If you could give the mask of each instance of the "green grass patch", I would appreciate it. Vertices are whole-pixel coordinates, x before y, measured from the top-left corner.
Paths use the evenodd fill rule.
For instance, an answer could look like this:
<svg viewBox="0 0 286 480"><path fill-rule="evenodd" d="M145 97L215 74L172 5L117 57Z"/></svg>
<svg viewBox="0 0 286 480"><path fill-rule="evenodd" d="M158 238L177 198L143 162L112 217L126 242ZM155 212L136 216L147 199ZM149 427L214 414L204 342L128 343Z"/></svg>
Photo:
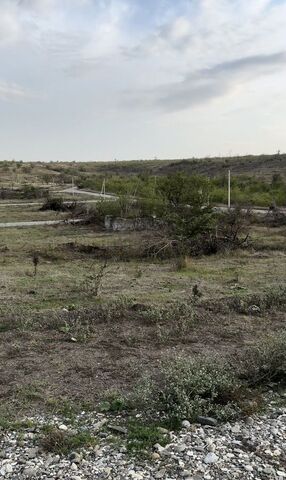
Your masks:
<svg viewBox="0 0 286 480"><path fill-rule="evenodd" d="M157 425L150 425L134 421L129 423L128 427L127 448L128 452L137 455L141 455L148 454L157 442L162 446L165 446L168 442L168 436L160 432Z"/></svg>
<svg viewBox="0 0 286 480"><path fill-rule="evenodd" d="M92 446L96 444L96 439L91 433L87 431L83 431L76 433L71 433L60 430L54 427L50 427L50 428L46 426L45 433L40 442L43 449L48 452L55 453L53 454L67 455L71 452L83 448L87 448Z"/></svg>

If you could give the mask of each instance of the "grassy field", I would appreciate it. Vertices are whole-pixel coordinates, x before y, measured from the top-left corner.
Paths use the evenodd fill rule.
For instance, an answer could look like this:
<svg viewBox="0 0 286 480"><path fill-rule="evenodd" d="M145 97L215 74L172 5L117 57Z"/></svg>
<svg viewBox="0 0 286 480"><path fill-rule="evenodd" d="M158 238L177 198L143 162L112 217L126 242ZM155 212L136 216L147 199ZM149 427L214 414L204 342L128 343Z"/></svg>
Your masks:
<svg viewBox="0 0 286 480"><path fill-rule="evenodd" d="M261 312L258 316L231 306L252 296L256 304L268 292L286 284L286 227L270 229L260 225L252 226L253 247L224 254L187 259L184 270L179 270L175 261L141 260L120 261L115 259L109 260L98 285L98 274L104 262L96 256L96 247L121 246L127 249L140 242L145 233L109 234L93 226L65 226L0 230L1 271L0 276L0 303L1 307L0 334L1 349L0 358L0 396L2 401L15 407L44 408L63 398L71 401L97 403L106 390L117 389L128 391L134 387L142 372L156 370L159 361L175 353L193 356L204 353L225 356L238 353L270 332L281 331L285 326L285 315L281 308ZM187 319L172 313L176 304L188 304L193 302L195 285L200 293L192 307L194 313ZM39 258L36 275L32 258L35 251ZM151 314L137 314L149 306L153 309Z"/></svg>
<svg viewBox="0 0 286 480"><path fill-rule="evenodd" d="M169 299L188 298L191 294L193 285L198 284L205 299L220 297L233 293L235 283L246 293L253 293L286 281L286 250L284 253L286 228L271 230L263 228L253 229L253 242L259 242L263 252L244 250L227 255L222 254L189 259L187 269L177 272L175 263L169 261L153 263L149 261L140 262L132 260L127 262L109 261L101 286L101 298L105 299L123 296L131 296L134 301L165 301ZM97 300L90 296L88 291L84 294L86 277L96 274L102 262L91 254L85 254L70 248L72 244L89 246L126 245L139 241L135 234L108 234L94 231L91 227L58 226L51 227L0 230L0 247L2 251L2 289L1 302L3 307L6 298L5 287L5 278L9 285L9 303L13 300L13 305L25 303L30 308L48 308L52 306L63 307L73 304L81 306ZM31 259L33 251L39 252L40 259L37 276L33 276L33 265ZM31 298L30 290L38 292Z"/></svg>
<svg viewBox="0 0 286 480"><path fill-rule="evenodd" d="M23 207L19 206L11 206L7 207L0 204L0 223L11 222L37 221L54 220L61 220L66 218L67 214L63 212L44 211L40 211L40 205L28 205Z"/></svg>

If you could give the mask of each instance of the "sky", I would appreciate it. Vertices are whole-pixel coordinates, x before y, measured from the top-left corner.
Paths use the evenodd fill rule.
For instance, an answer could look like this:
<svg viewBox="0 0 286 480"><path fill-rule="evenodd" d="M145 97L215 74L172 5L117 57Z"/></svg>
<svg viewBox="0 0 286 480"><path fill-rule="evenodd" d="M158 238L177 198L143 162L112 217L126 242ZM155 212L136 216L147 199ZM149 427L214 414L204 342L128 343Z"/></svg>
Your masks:
<svg viewBox="0 0 286 480"><path fill-rule="evenodd" d="M0 159L12 159L28 161L82 161L156 158L180 158L281 152L286 150L286 0L0 0Z"/></svg>

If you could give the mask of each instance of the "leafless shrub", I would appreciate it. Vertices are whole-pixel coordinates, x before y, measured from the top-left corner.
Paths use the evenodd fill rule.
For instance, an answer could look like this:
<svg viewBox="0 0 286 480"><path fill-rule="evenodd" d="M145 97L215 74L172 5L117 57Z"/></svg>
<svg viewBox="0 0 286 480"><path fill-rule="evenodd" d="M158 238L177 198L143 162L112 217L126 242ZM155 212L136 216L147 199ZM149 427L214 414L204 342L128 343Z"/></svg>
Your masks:
<svg viewBox="0 0 286 480"><path fill-rule="evenodd" d="M99 293L102 283L105 271L107 267L107 260L105 259L104 263L100 266L98 271L93 271L93 270L85 276L84 283L84 289L88 295L92 295L95 297L97 297Z"/></svg>
<svg viewBox="0 0 286 480"><path fill-rule="evenodd" d="M286 224L286 214L279 209L277 207L275 210L269 211L265 217L263 218L265 224L273 228L285 226Z"/></svg>
<svg viewBox="0 0 286 480"><path fill-rule="evenodd" d="M37 269L39 262L39 254L37 252L33 252L32 255L32 260L34 267L34 275L35 277L37 273Z"/></svg>

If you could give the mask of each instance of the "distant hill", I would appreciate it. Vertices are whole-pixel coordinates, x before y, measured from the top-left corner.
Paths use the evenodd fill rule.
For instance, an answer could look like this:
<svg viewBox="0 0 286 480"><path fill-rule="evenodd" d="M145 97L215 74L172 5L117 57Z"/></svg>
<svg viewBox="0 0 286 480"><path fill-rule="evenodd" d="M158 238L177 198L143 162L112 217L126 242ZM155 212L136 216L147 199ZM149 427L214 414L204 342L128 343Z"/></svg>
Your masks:
<svg viewBox="0 0 286 480"><path fill-rule="evenodd" d="M179 172L184 172L188 174L195 174L206 175L211 177L225 175L230 168L234 175L244 175L255 176L266 179L271 179L273 174L282 174L286 179L286 154L277 154L273 155L245 156L232 157L172 160L152 160L122 161L93 163L96 173L108 173L125 175L150 173L156 175L164 175ZM87 168L89 164L85 164Z"/></svg>
<svg viewBox="0 0 286 480"><path fill-rule="evenodd" d="M269 155L248 156L180 159L158 160L138 160L122 161L100 162L32 162L0 161L0 187L11 187L26 183L39 184L47 184L51 182L60 184L67 183L71 183L72 179L76 180L82 176L86 177L90 175L136 175L140 174L165 175L180 172L184 172L188 174L194 174L205 175L212 177L226 175L230 168L233 175L240 175L253 176L271 182L273 174L281 174L286 180L286 153Z"/></svg>

